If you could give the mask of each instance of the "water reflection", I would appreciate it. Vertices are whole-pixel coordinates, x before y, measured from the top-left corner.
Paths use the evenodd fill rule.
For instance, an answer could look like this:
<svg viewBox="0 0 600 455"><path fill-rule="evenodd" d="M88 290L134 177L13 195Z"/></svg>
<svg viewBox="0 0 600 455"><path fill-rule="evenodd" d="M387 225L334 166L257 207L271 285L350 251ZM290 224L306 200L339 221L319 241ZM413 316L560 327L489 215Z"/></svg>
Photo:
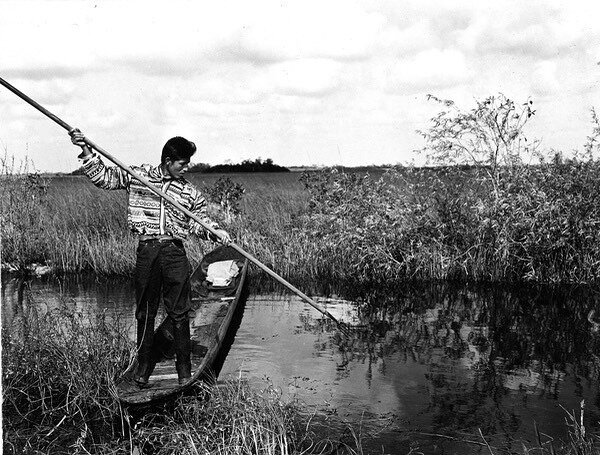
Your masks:
<svg viewBox="0 0 600 455"><path fill-rule="evenodd" d="M533 425L534 420L548 434L565 437L564 412L560 405L570 410L579 408L579 400L586 399L587 422L595 427L599 419L598 373L599 369L598 344L600 339L587 319L587 312L598 307L597 296L588 289L577 288L511 289L492 287L466 288L437 283L382 290L358 298L357 323L367 325L371 330L351 338L332 336L332 343L337 345L342 367L337 379L356 377L353 370L360 369L364 376L363 385L376 392L369 402L388 403L382 410L394 413L393 422L398 432L404 431L449 434L466 431L476 435L479 428L504 447L518 436L534 442ZM314 321L304 318L305 330L321 333L324 320ZM361 408L376 414L381 411L382 404L373 409L370 405Z"/></svg>
<svg viewBox="0 0 600 455"><path fill-rule="evenodd" d="M586 319L590 309L599 314L598 296L588 288L551 288L463 287L440 282L373 290L316 300L336 317L360 329L349 338L337 332L335 324L295 297L274 294L262 295L260 289L251 289L240 327L221 372L221 379L241 375L260 387L266 379L281 389L285 396L300 400L312 409L317 408L327 425L360 424L364 432L365 453L380 452L382 444L388 453L407 453L415 443L423 453L479 453L482 446L465 440L479 440L479 428L494 447L523 451L519 439L536 446L535 421L542 432L555 438L566 438L565 410L578 409L582 398L586 403L586 423L593 431L599 420L600 336ZM123 320L133 318L133 291L128 281L79 281L71 282L31 282L32 300L48 308L65 300L77 311L90 312L112 308ZM2 324L23 323L25 313L18 303L20 284L11 280L2 284Z"/></svg>
<svg viewBox="0 0 600 455"><path fill-rule="evenodd" d="M373 306L373 297L368 296L360 307L361 320L373 329L371 336L363 341L385 350L387 354L408 349L431 364L439 361L439 357L454 361L471 371L474 380L489 372L505 376L517 372L523 376L521 386L530 389L548 388L549 384L554 384L569 365L573 366L576 375L598 379L597 347L599 341L587 319L588 310L597 308L597 296L584 289L517 289L510 291L498 288L486 288L468 289L437 284L427 286L411 287L396 291L393 298L388 297L383 305ZM502 386L515 389L515 379L505 378ZM538 373L533 375L525 374L525 370ZM376 296L376 300L382 302L381 296Z"/></svg>
<svg viewBox="0 0 600 455"><path fill-rule="evenodd" d="M132 335L134 330L132 316L134 309L134 292L130 280L124 278L114 279L98 278L92 275L63 278L36 278L25 281L19 277L2 275L1 306L2 326L3 330L20 330L20 325L26 324L31 315L32 310L38 316L60 308L75 314L88 314L105 313L108 320L115 317L125 322L123 326L127 328Z"/></svg>

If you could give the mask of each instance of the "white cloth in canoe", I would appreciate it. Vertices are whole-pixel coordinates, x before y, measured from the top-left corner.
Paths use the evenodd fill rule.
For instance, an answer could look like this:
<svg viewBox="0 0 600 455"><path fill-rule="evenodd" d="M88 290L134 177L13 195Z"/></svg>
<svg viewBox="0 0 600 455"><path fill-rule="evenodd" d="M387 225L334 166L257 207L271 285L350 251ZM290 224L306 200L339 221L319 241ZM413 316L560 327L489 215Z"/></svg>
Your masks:
<svg viewBox="0 0 600 455"><path fill-rule="evenodd" d="M209 264L207 271L207 275L206 280L214 286L228 286L233 278L237 276L239 272L239 268L235 260L227 260L225 261L220 261Z"/></svg>

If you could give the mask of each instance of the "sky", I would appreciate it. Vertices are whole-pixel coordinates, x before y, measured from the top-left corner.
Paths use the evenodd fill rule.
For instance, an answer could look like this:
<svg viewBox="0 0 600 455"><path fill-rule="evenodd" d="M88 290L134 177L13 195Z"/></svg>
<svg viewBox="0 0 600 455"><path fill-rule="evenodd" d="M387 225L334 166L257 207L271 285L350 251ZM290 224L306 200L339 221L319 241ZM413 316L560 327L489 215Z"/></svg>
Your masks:
<svg viewBox="0 0 600 455"><path fill-rule="evenodd" d="M600 109L600 1L473 1L381 0L214 1L0 0L0 76L69 124L82 130L89 138L126 164L159 163L162 146L171 137L181 135L196 143L198 151L191 161L213 164L268 158L284 166L402 164L422 162L424 141L416 131L426 129L440 107L426 98L428 94L455 101L462 110L473 109L476 100L501 93L518 102L533 101L536 113L528 125L527 137L539 139L544 150L560 150L567 155L581 148L592 131L591 108ZM79 167L76 150L64 129L0 86L0 154L41 172L69 172Z"/></svg>

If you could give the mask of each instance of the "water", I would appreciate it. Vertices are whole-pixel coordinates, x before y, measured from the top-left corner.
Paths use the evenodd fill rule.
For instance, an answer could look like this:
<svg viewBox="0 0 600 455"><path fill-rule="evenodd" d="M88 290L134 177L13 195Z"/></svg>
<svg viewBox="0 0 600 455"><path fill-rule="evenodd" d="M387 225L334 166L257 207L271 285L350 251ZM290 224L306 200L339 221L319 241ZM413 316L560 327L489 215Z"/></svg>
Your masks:
<svg viewBox="0 0 600 455"><path fill-rule="evenodd" d="M259 389L271 384L281 390L284 398L298 400L310 412L316 412L315 421L324 428L336 428L338 436L347 423L360 430L365 453L407 453L416 446L422 453L488 453L485 441L497 450L511 449L522 454L521 440L529 447L537 446L536 424L543 442L553 438L557 447L567 439L566 411L579 413L581 400L585 400L585 425L595 431L600 420L599 370L600 335L587 320L588 311L600 308L597 296L588 288L511 289L504 287L464 287L430 283L355 293L354 297L317 299L330 313L349 324L367 326L351 338L341 336L332 323L297 297L252 291L244 309L243 318L219 378L243 377ZM109 311L130 322L130 334L133 338L133 290L128 280L61 282L37 281L29 283L34 300L50 308L65 302L81 312ZM20 314L16 280L5 280L2 285L2 316L5 325L18 324Z"/></svg>

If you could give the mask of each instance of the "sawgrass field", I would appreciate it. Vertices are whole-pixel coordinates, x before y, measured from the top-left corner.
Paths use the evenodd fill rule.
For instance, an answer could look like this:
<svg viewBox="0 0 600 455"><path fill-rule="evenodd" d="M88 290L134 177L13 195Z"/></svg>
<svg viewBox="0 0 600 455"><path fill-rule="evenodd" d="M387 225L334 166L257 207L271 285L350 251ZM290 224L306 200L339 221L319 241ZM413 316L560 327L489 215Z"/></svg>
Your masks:
<svg viewBox="0 0 600 455"><path fill-rule="evenodd" d="M231 232L238 244L285 278L302 282L350 282L368 285L405 279L447 279L467 281L566 283L596 282L600 274L598 221L600 217L599 166L593 161L524 167L501 176L498 189L491 188L484 169L459 167L375 169L371 171L343 172L330 169L300 173L191 174L187 177L203 190L210 201L209 214ZM56 274L90 271L107 275L130 275L134 267L135 240L126 227L126 192L96 189L84 176L51 177L7 173L2 180L2 264L25 272L34 264L46 265ZM192 263L212 246L209 241L191 239L186 243Z"/></svg>
<svg viewBox="0 0 600 455"><path fill-rule="evenodd" d="M233 235L237 243L285 278L301 282L373 285L411 279L438 279L468 281L556 283L591 283L600 278L600 185L600 165L595 157L600 149L600 120L592 108L592 132L579 152L567 159L560 152L539 150L537 141L525 138L525 126L535 112L529 102L519 104L500 94L477 102L476 108L464 112L451 101L429 97L441 107L428 129L420 132L426 144L422 151L431 167L397 167L350 170L325 169L302 172L217 174L190 173L188 178L203 190L210 203L210 214ZM2 200L2 265L25 272L35 263L44 265L55 273L91 271L101 274L130 274L134 266L134 240L126 228L126 193L97 190L84 176L47 177L15 170L8 159L3 160L0 188ZM187 246L193 263L211 246L191 239Z"/></svg>

